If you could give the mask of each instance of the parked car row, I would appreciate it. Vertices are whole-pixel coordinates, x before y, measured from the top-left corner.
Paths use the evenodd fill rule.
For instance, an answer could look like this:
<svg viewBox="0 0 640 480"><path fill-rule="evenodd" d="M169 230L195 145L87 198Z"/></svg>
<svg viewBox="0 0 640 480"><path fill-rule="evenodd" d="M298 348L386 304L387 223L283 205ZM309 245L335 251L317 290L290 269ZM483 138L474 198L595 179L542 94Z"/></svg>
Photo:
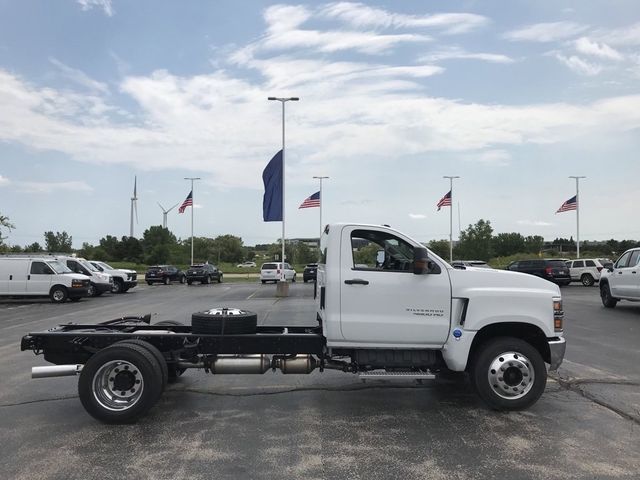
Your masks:
<svg viewBox="0 0 640 480"><path fill-rule="evenodd" d="M123 293L137 284L135 271L114 269L104 262L87 260L79 257L61 254L22 254L18 255L0 255L0 296L23 297L38 297L47 296L55 303L64 303L67 299L77 301L82 298L99 296L107 292L118 293Z"/></svg>
<svg viewBox="0 0 640 480"><path fill-rule="evenodd" d="M191 286L194 282L198 282L202 284L207 284L215 281L221 284L223 277L223 272L218 269L215 265L206 263L192 265L184 272L174 265L156 265L148 267L145 276L145 280L148 285L152 285L155 283L161 283L167 285L173 282L186 283Z"/></svg>

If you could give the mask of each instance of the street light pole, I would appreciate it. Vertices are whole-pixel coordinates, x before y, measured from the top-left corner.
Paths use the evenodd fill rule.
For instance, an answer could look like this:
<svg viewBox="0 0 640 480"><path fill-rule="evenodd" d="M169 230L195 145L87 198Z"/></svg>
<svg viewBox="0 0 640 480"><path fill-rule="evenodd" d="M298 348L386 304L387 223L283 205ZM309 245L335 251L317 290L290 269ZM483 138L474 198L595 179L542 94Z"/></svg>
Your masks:
<svg viewBox="0 0 640 480"><path fill-rule="evenodd" d="M319 214L320 220L320 228L319 233L318 248L320 251L320 240L322 233L322 208L324 197L323 198L322 187L322 183L323 179L328 179L331 177L325 176L313 176L314 179L318 179L320 184L320 210Z"/></svg>
<svg viewBox="0 0 640 480"><path fill-rule="evenodd" d="M195 206L194 183L195 180L200 180L200 177L184 177L185 180L191 180L191 198L192 202L191 209L191 265L195 264L194 263L194 231L193 227L194 223L194 210Z"/></svg>
<svg viewBox="0 0 640 480"><path fill-rule="evenodd" d="M284 264L285 260L285 103L288 101L299 101L299 97L268 97L268 101L280 101L282 105L282 241L282 247L281 249L283 266L281 276L281 281L285 282Z"/></svg>
<svg viewBox="0 0 640 480"><path fill-rule="evenodd" d="M449 204L450 210L450 262L454 261L453 260L453 248L452 233L453 211L453 179L461 178L458 176L443 176L443 178L448 178L450 181L450 206Z"/></svg>
<svg viewBox="0 0 640 480"><path fill-rule="evenodd" d="M588 177L584 176L569 176L569 178L574 178L576 182L576 211L577 233L577 241L576 246L577 244L576 258L580 259L580 236L579 211L580 207L579 192L579 180Z"/></svg>

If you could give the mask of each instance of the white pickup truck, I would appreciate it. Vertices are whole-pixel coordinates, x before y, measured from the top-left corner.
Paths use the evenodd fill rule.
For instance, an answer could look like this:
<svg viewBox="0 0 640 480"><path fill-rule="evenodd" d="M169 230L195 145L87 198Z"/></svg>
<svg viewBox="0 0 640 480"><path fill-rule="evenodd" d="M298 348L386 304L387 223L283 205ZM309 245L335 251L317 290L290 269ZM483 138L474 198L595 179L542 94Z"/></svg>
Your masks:
<svg viewBox="0 0 640 480"><path fill-rule="evenodd" d="M92 325L63 324L41 333L31 333L23 337L21 348L43 354L54 366L32 368L33 378L79 374L79 397L87 412L102 421L114 423L133 420L151 408L159 398L168 379L194 367L216 374L261 374L271 369L289 373L304 374L331 369L359 375L362 379L399 378L423 380L448 370L468 373L472 386L491 408L505 410L523 409L535 403L545 389L548 368L557 369L565 353L562 300L558 286L535 276L506 271L473 268L455 269L411 238L386 226L351 224L328 224L321 239L321 255L315 288L318 326L257 326L256 314L238 309L218 308L193 314L190 327L171 320L151 325L148 317L126 317Z"/></svg>

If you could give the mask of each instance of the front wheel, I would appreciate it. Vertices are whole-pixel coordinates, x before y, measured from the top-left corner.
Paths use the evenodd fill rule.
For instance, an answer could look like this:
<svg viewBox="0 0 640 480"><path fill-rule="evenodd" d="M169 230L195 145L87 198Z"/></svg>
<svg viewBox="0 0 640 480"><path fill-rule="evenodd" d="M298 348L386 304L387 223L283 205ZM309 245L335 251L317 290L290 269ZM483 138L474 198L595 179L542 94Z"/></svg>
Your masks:
<svg viewBox="0 0 640 480"><path fill-rule="evenodd" d="M150 286L154 285L153 284L153 282L149 281L147 281L147 284Z"/></svg>
<svg viewBox="0 0 640 480"><path fill-rule="evenodd" d="M166 277L165 277L163 282L165 285L169 285L171 280L170 279L168 276Z"/></svg>
<svg viewBox="0 0 640 480"><path fill-rule="evenodd" d="M517 410L524 409L534 404L543 393L546 385L547 374L544 362L539 352L530 344L520 339L511 337L499 337L490 340L481 345L472 365L471 374L471 380L482 400L491 408L497 410Z"/></svg>
<svg viewBox="0 0 640 480"><path fill-rule="evenodd" d="M118 278L119 279L115 279L111 288L111 292L115 294L123 293L124 291L123 281L122 280Z"/></svg>
<svg viewBox="0 0 640 480"><path fill-rule="evenodd" d="M180 284L184 284L186 280L185 276L180 276L179 281Z"/></svg>
<svg viewBox="0 0 640 480"><path fill-rule="evenodd" d="M63 303L66 301L68 294L66 288L63 286L54 286L50 292L50 298L53 303Z"/></svg>
<svg viewBox="0 0 640 480"><path fill-rule="evenodd" d="M595 282L593 276L587 273L586 273L581 276L581 281L584 286L592 286L594 283Z"/></svg>
<svg viewBox="0 0 640 480"><path fill-rule="evenodd" d="M94 297L97 296L97 290L95 286L96 285L90 284L89 286L87 295L90 297Z"/></svg>
<svg viewBox="0 0 640 480"><path fill-rule="evenodd" d="M615 307L619 299L614 298L611 293L608 283L605 283L600 285L600 293L602 302L605 308L615 308Z"/></svg>

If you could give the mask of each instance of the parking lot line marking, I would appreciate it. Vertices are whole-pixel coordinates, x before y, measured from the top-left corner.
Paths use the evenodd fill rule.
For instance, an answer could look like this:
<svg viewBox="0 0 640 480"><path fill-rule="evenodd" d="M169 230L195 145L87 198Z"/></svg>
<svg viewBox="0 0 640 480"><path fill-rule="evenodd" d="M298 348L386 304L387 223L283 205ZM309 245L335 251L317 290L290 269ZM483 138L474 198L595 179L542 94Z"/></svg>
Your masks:
<svg viewBox="0 0 640 480"><path fill-rule="evenodd" d="M256 290L250 295L245 299L248 300L249 300L253 298L259 291L259 289Z"/></svg>

